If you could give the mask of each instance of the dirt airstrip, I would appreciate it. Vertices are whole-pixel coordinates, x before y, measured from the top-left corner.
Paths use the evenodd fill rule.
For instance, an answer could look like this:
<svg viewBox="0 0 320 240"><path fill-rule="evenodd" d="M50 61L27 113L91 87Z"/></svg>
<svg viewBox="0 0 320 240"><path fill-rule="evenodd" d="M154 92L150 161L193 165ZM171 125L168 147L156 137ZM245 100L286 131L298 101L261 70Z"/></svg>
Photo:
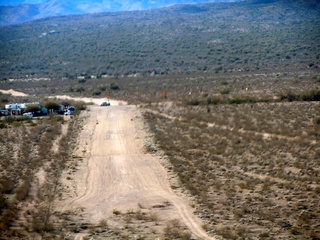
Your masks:
<svg viewBox="0 0 320 240"><path fill-rule="evenodd" d="M182 193L176 194L169 185L172 180L164 166L166 160L147 152L145 146L152 143L144 123L141 111L137 106L129 105L126 102L106 99L78 98L72 98L68 96L53 96L53 98L68 99L90 103L87 110L81 113L79 117L83 124L77 141L77 148L73 154L76 160L76 166L72 171L66 170L61 179L63 192L55 202L55 212L66 216L74 221L72 225L82 222L94 226L104 222L112 229L117 229L121 232L127 228L126 224L118 218L119 213L140 213L145 216L149 216L148 220L140 221L137 225L144 236L148 236L148 231L143 230L151 225L147 223L150 219L154 222L152 231L153 237L162 238L165 229L169 224L178 225L180 230L189 234L194 239L215 239L205 232L202 227L204 223L193 214L193 210L190 206L190 199ZM85 239L93 232L85 228L80 231L71 231L68 239ZM4 93L9 93L15 96L27 96L26 94L10 90L0 90ZM99 106L102 101L109 101L112 105L108 107ZM43 170L36 175L39 179L43 177ZM110 239L102 234L98 239ZM130 231L126 231L126 236L130 237Z"/></svg>
<svg viewBox="0 0 320 240"><path fill-rule="evenodd" d="M57 204L57 211L68 212L81 215L83 220L96 224L103 220L107 220L109 225L119 227L119 223L112 220L115 212L121 212L134 211L138 208L142 208L146 211L153 212L157 215L157 222L163 225L170 220L177 219L185 226L194 238L211 239L202 228L202 222L194 215L186 199L177 196L170 187L166 170L160 163L159 159L144 150L144 132L142 116L137 106L127 105L123 102L111 101L111 107L101 107L93 104L85 114L85 123L78 140L78 148L75 154L83 159L78 165L76 171L70 175L65 175L63 180L67 190L62 201ZM86 235L82 233L74 236L80 239ZM86 101L93 101L90 99L80 99ZM98 103L104 100L94 100ZM171 207L158 207L166 205Z"/></svg>

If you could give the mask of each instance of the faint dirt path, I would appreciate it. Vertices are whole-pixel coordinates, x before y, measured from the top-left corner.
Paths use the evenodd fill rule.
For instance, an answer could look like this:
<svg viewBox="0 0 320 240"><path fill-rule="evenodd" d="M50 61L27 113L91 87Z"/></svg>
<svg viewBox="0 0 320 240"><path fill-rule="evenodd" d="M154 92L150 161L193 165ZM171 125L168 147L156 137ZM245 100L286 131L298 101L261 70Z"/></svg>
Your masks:
<svg viewBox="0 0 320 240"><path fill-rule="evenodd" d="M27 96L27 94L13 90L14 89L6 90L1 90L0 88L0 92L4 94L12 94L10 95L19 97L23 96Z"/></svg>
<svg viewBox="0 0 320 240"><path fill-rule="evenodd" d="M167 173L157 158L145 152L143 148L144 141L142 135L140 134L137 126L142 124L142 117L137 107L128 105L114 105L112 101L110 107L91 106L86 120L87 121L80 135L78 154L85 154L85 160L79 167L73 178L73 186L74 192L64 201L60 203L61 211L70 211L74 212L80 209L83 217L90 222L96 223L111 216L114 209L125 212L131 209L136 209L139 204L150 207L168 202L174 206L169 214L167 213L159 218L167 221L173 219L180 219L189 229L195 238L211 239L202 228L200 219L194 216L191 209L185 199L178 197L172 190L169 185Z"/></svg>
<svg viewBox="0 0 320 240"><path fill-rule="evenodd" d="M213 123L201 122L199 123L205 124L209 127L212 127L227 130L233 131L237 131L241 133L246 133L258 136L260 136L264 139L278 138L279 139L291 141L298 141L301 139L298 137L293 137L282 135L270 133L254 131L250 130L246 130L242 128L240 129L235 129L232 127L227 126L229 125L221 125ZM181 120L181 118L178 118L174 116L170 116L169 114L158 112L160 111L152 110L147 110L148 112L153 113L157 115L160 115L168 119L173 120L177 120L175 119ZM318 143L314 140L311 140L310 143L312 144L316 144Z"/></svg>

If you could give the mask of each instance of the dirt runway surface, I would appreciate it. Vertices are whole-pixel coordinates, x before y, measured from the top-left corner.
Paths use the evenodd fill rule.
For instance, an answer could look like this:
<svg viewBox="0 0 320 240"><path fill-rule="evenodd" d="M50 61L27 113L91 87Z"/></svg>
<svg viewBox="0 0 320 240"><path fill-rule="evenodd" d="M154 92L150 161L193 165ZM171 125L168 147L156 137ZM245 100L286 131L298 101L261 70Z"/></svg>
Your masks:
<svg viewBox="0 0 320 240"><path fill-rule="evenodd" d="M96 223L103 219L108 219L113 213L114 209L124 212L142 205L149 208L168 202L172 205L172 209L159 217L164 221L168 221L174 219L178 219L185 224L195 238L207 239L211 239L201 227L202 223L197 217L192 214L192 210L185 199L177 196L170 187L166 170L160 163L158 158L145 152L144 147L143 120L140 112L136 106L124 105L113 105L109 107L103 107L92 105L87 113L86 122L80 134L79 139L78 155L84 155L84 159L72 177L72 181L69 181L69 189L73 189L66 199L59 203L62 211L74 211L81 209L82 216L89 222Z"/></svg>

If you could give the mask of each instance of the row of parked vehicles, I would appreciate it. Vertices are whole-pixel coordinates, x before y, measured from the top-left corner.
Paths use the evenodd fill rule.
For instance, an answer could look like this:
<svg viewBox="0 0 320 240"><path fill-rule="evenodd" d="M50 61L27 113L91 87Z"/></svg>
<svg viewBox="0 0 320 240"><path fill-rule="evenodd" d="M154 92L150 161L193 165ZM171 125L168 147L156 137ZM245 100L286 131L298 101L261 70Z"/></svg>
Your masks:
<svg viewBox="0 0 320 240"><path fill-rule="evenodd" d="M3 116L7 116L14 115L16 116L21 115L28 118L32 118L36 116L44 116L49 114L49 110L40 105L39 109L35 112L31 111L25 112L25 110L20 107L21 106L17 104L11 105L6 105L6 109L0 109L0 117ZM76 109L74 106L70 106L66 109L61 108L61 109L57 111L52 111L55 112L56 114L65 115L72 115L75 113Z"/></svg>
<svg viewBox="0 0 320 240"><path fill-rule="evenodd" d="M9 116L11 115L9 111L5 109L0 109L0 117L3 116ZM23 113L22 116L24 116L28 118L33 118L33 113L31 112L25 112L27 113Z"/></svg>

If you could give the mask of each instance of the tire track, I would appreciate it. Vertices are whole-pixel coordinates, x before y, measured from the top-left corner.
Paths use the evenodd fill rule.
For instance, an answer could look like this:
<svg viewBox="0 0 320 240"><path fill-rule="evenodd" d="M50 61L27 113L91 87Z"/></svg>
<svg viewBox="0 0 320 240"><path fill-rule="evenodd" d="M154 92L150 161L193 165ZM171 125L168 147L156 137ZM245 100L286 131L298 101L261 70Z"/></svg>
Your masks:
<svg viewBox="0 0 320 240"><path fill-rule="evenodd" d="M201 220L193 215L191 207L187 204L185 200L177 196L173 191L170 186L165 168L160 163L156 157L144 152L142 142L137 140L136 129L136 121L142 121L141 115L135 106L130 106L115 106L104 108L96 106L90 106L87 129L90 129L90 133L86 164L79 169L77 174L78 178L74 177L77 192L76 196L63 203L63 210L67 211L71 209L83 209L82 214L86 220L95 223L106 217L111 216L114 209L118 209L122 211L136 208L138 204L152 206L167 201L172 203L172 207L170 216L174 216L187 226L194 237L201 239L214 239L207 234L201 227ZM76 235L76 239L82 239L84 234ZM84 175L86 179L79 179ZM172 219L162 219L167 221Z"/></svg>

